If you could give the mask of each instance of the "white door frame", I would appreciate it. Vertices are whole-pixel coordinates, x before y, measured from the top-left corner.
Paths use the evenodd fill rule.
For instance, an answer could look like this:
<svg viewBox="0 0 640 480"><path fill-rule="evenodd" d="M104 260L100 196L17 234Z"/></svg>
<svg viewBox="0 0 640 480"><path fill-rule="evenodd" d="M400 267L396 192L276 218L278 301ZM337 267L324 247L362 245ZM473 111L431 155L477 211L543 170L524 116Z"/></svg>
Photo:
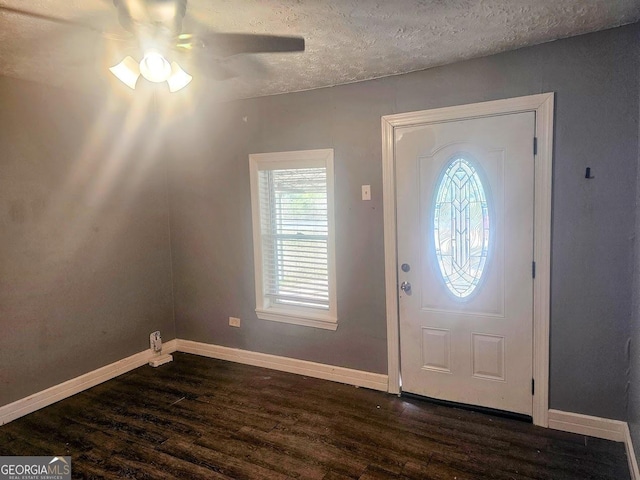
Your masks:
<svg viewBox="0 0 640 480"><path fill-rule="evenodd" d="M537 142L537 153L534 157L535 188L534 193L534 259L536 266L533 293L533 375L535 381L532 415L534 424L548 428L549 347L550 293L551 207L554 93L544 93L530 96L383 116L382 123L383 197L384 219L385 276L389 393L400 393L399 307L398 302L396 207L394 130L399 127L525 112L536 112L535 126Z"/></svg>

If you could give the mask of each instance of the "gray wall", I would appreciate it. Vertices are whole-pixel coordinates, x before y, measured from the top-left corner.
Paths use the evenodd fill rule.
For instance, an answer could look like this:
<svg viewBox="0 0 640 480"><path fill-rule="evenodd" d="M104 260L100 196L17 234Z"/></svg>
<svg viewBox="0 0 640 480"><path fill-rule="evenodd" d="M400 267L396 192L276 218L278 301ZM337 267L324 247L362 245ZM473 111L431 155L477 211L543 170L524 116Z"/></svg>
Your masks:
<svg viewBox="0 0 640 480"><path fill-rule="evenodd" d="M380 116L388 114L554 91L556 96L553 216L550 403L552 408L618 419L626 419L625 343L630 335L632 269L638 136L638 24L421 72L319 90L234 102L223 106L207 100L207 92L193 92L201 103L177 124L166 152L170 158L172 247L177 335L182 338L376 372L387 372L384 287L383 230ZM255 311L248 153L314 148L335 148L338 291L339 328L334 332L257 320ZM372 184L373 201L360 201L361 184ZM244 322L239 330L228 326L228 316L240 316ZM586 166L591 167L595 180L584 180Z"/></svg>
<svg viewBox="0 0 640 480"><path fill-rule="evenodd" d="M629 355L629 359L630 363L629 368L630 377L629 384L628 421L638 462L640 465L640 131L638 137L639 141L638 152L638 170L636 208L635 253L634 266L633 299L633 316L631 320L631 337ZM640 89L638 94L640 97Z"/></svg>
<svg viewBox="0 0 640 480"><path fill-rule="evenodd" d="M166 185L166 169L158 161L148 134L153 132L153 126L138 123L140 118L114 100L54 89L0 77L0 277L0 406L148 348L149 332L160 328L167 340L176 337L173 313Z"/></svg>
<svg viewBox="0 0 640 480"><path fill-rule="evenodd" d="M0 336L0 406L145 349L150 331L160 328L165 339L182 338L382 373L386 372L386 355L380 119L381 115L552 91L556 92L551 331L551 408L626 420L626 389L629 363L624 349L633 324L634 341L629 416L638 435L640 308L632 304L634 244L638 155L638 51L640 28L636 25L415 73L314 91L219 104L207 92L191 90L199 101L165 133L152 123L139 123L129 109L113 101L0 78L0 317L4 335ZM335 332L258 320L255 315L248 153L314 148L335 148L339 330ZM361 184L372 184L373 201L360 201ZM169 206L162 159L170 160ZM228 327L228 316L242 317L242 329ZM160 135L167 140L162 155L155 148ZM584 180L584 167L591 167L596 179ZM167 210L171 217L171 240L167 223ZM171 289L172 258L174 303Z"/></svg>

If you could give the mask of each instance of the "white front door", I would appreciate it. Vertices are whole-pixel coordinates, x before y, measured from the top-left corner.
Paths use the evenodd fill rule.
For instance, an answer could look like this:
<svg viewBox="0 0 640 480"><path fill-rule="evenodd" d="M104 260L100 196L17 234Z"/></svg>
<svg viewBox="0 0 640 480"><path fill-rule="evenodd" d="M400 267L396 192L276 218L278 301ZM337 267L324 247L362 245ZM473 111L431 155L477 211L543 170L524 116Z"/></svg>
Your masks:
<svg viewBox="0 0 640 480"><path fill-rule="evenodd" d="M403 391L439 399L532 415L533 316L534 160L535 112L510 114L394 128L396 171L397 242L399 293L401 377Z"/></svg>

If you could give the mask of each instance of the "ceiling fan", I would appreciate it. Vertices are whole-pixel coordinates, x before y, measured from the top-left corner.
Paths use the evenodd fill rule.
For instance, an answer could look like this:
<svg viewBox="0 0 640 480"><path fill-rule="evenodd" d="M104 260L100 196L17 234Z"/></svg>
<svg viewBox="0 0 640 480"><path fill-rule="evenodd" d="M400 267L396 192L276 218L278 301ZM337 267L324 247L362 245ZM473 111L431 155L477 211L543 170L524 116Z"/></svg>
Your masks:
<svg viewBox="0 0 640 480"><path fill-rule="evenodd" d="M61 18L18 8L0 6L0 11L6 12L73 27L79 27L99 35L107 41L119 43L121 52L126 52L118 63L108 68L114 76L134 90L140 77L154 83L167 82L170 91L175 92L189 84L193 77L182 68L180 63L191 62L196 66L216 62L215 79L226 79L236 75L221 64L222 60L240 54L285 52L300 52L305 50L305 42L303 37L234 33L220 33L208 31L183 32L182 24L187 10L187 0L113 0L121 30L115 33L102 30L88 22Z"/></svg>

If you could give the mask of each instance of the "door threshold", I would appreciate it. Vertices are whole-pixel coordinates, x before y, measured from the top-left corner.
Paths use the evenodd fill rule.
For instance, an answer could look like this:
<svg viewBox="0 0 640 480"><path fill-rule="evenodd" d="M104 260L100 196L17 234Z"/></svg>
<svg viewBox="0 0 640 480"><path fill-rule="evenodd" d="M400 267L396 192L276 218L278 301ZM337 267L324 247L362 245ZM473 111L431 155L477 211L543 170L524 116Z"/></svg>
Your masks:
<svg viewBox="0 0 640 480"><path fill-rule="evenodd" d="M401 392L401 397L403 397L416 400L443 406L481 413L519 421L527 423L533 423L532 416L485 407L466 404L423 396L408 392Z"/></svg>

